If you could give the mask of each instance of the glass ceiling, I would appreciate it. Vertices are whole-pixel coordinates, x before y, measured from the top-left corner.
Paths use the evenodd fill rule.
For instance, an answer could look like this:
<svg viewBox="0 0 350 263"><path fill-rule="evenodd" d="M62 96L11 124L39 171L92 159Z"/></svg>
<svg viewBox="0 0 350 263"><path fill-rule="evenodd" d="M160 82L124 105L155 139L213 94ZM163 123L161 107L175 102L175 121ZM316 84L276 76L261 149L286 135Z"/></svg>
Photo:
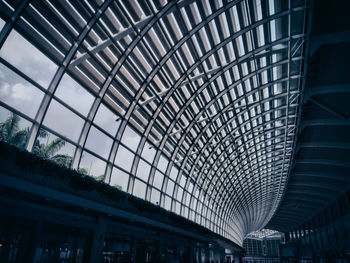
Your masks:
<svg viewBox="0 0 350 263"><path fill-rule="evenodd" d="M17 130L25 130L26 139L20 146L51 160L71 167L178 214L240 244L248 233L262 228L274 214L283 194L291 161L300 98L308 1L302 0L179 1L149 0L112 1L86 0L48 1L0 0L0 107L0 122L4 123L15 114L19 117Z"/></svg>

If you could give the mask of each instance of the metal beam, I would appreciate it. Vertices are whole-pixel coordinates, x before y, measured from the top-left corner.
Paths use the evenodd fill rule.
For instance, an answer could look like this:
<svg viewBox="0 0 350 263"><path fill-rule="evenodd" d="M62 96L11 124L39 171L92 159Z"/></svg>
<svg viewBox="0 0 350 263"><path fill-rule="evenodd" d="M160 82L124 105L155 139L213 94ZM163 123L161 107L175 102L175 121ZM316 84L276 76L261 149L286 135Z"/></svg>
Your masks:
<svg viewBox="0 0 350 263"><path fill-rule="evenodd" d="M312 37L310 41L310 56L311 58L314 54L321 46L326 45L341 43L346 42L350 42L350 31L344 31L340 32L337 32L329 34L326 34L318 36Z"/></svg>
<svg viewBox="0 0 350 263"><path fill-rule="evenodd" d="M300 127L299 132L302 132L306 127L315 126L350 126L350 122L348 120L340 119L318 119L316 120L312 120L304 121L300 123Z"/></svg>
<svg viewBox="0 0 350 263"><path fill-rule="evenodd" d="M75 59L70 62L69 68L74 67L87 60L90 56L95 54L97 53L118 41L130 34L135 33L135 29L139 30L143 28L148 25L149 22L153 19L154 19L154 16L149 16L142 19L136 23L132 26L127 27L129 28L124 28L120 31L111 36L111 38L107 38L106 40L101 40L96 46L92 47L85 52L85 53L78 55ZM195 0L186 0L179 3L178 4L180 8L184 7L192 3ZM171 9L166 11L163 15L164 16L165 16L174 10Z"/></svg>
<svg viewBox="0 0 350 263"><path fill-rule="evenodd" d="M298 196L300 195L309 196L313 196L317 199L324 199L329 201L330 200L334 198L335 197L331 194L323 192L317 191L312 191L312 192L308 190L294 189L289 189L288 192L289 195L290 193L294 195L294 194Z"/></svg>
<svg viewBox="0 0 350 263"><path fill-rule="evenodd" d="M344 115L330 108L330 106L325 104L326 103L323 103L314 98L310 98L309 100L318 106L324 109L325 110L338 118L346 120L348 120L350 119L344 116Z"/></svg>
<svg viewBox="0 0 350 263"><path fill-rule="evenodd" d="M299 176L303 178L306 177L317 177L314 179L319 178L326 178L332 180L349 181L350 183L350 178L347 174L341 173L341 174L333 172L328 173L320 172L312 171L314 172L301 171L303 172L296 171L298 172L293 172L292 176Z"/></svg>
<svg viewBox="0 0 350 263"><path fill-rule="evenodd" d="M127 36L135 32L133 27L131 25L130 27L123 29L119 32L111 36L113 37L108 39L99 41L97 45L88 49L87 52L77 55L75 59L72 60L69 66L70 68L75 67L87 60L90 56L95 54L101 51L109 46L114 44L114 42L118 41ZM137 23L134 26L138 29L139 29L147 25L152 18L153 17L145 17L145 18L141 20Z"/></svg>
<svg viewBox="0 0 350 263"><path fill-rule="evenodd" d="M339 192L345 189L344 185L340 184L336 185L337 184L325 183L320 182L317 180L313 180L311 181L289 182L288 187L291 189L293 189L293 187L309 187L310 192L315 192L324 190L332 192ZM314 187L315 189L315 190L313 189Z"/></svg>
<svg viewBox="0 0 350 263"><path fill-rule="evenodd" d="M340 84L336 85L329 85L313 87L307 87L309 88L305 90L304 99L304 103L305 103L314 95L334 94L343 93L350 93L350 84Z"/></svg>
<svg viewBox="0 0 350 263"><path fill-rule="evenodd" d="M324 148L337 149L346 150L350 150L350 143L346 143L328 142L301 142L303 143L299 143L296 147L296 150L294 151L298 152L301 148Z"/></svg>
<svg viewBox="0 0 350 263"><path fill-rule="evenodd" d="M322 165L337 166L346 168L350 168L350 162L333 160L327 159L297 159L294 161L298 164L313 164Z"/></svg>
<svg viewBox="0 0 350 263"><path fill-rule="evenodd" d="M189 81L184 81L175 89L177 89L190 83L190 81L195 81L203 78L207 76L205 75L211 75L216 73L221 69L219 68L215 68L205 73L201 73L189 78L191 80ZM166 94L171 88L169 88L157 93L152 97L144 101L141 101L139 104L142 106L146 105L160 97Z"/></svg>

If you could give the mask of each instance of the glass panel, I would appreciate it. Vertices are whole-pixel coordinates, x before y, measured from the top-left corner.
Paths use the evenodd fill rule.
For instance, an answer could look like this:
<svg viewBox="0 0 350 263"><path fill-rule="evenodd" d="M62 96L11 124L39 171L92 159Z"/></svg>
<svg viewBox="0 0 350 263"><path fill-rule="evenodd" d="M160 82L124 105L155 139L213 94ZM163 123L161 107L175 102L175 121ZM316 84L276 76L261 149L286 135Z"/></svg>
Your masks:
<svg viewBox="0 0 350 263"><path fill-rule="evenodd" d="M177 198L176 198L180 203L182 201L183 189L180 187L179 186L177 193Z"/></svg>
<svg viewBox="0 0 350 263"><path fill-rule="evenodd" d="M158 171L157 170L154 177L153 186L159 189L162 189L163 179L164 179L164 175L162 174Z"/></svg>
<svg viewBox="0 0 350 263"><path fill-rule="evenodd" d="M33 147L32 152L41 157L45 159L48 159L62 166L69 168L71 167L73 157L75 149L75 146L67 142L63 139L49 132L44 129L40 129L36 140Z"/></svg>
<svg viewBox="0 0 350 263"><path fill-rule="evenodd" d="M174 187L175 185L173 181L169 179L168 182L166 192L168 195L172 196L173 194Z"/></svg>
<svg viewBox="0 0 350 263"><path fill-rule="evenodd" d="M127 126L124 131L123 136L121 140L121 142L129 148L136 152L141 137L132 129L128 126Z"/></svg>
<svg viewBox="0 0 350 263"><path fill-rule="evenodd" d="M115 187L121 190L126 191L127 191L128 183L129 179L129 175L121 170L114 167L112 171L111 179L110 181L110 185Z"/></svg>
<svg viewBox="0 0 350 263"><path fill-rule="evenodd" d="M94 97L85 89L67 74L65 74L62 79L55 93L55 95L70 106L72 107L82 114L87 116L94 100Z"/></svg>
<svg viewBox="0 0 350 263"><path fill-rule="evenodd" d="M118 116L106 107L105 105L101 104L99 108L95 117L94 122L96 124L114 137L120 125L121 120L120 120Z"/></svg>
<svg viewBox="0 0 350 263"><path fill-rule="evenodd" d="M0 64L0 100L12 107L24 113L33 118L34 118L37 112L44 94L38 89L2 64Z"/></svg>
<svg viewBox="0 0 350 263"><path fill-rule="evenodd" d="M106 166L106 162L105 162L89 153L84 151L80 162L78 171L84 174L90 175L101 181L104 179L105 170Z"/></svg>
<svg viewBox="0 0 350 263"><path fill-rule="evenodd" d="M135 179L134 186L133 194L138 197L143 199L145 198L146 188L146 184L137 179Z"/></svg>
<svg viewBox="0 0 350 263"><path fill-rule="evenodd" d="M188 214L189 212L188 207L185 207L184 212L184 217L187 218L188 218Z"/></svg>
<svg viewBox="0 0 350 263"><path fill-rule="evenodd" d="M5 23L1 18L0 20L0 31L1 31L5 24Z"/></svg>
<svg viewBox="0 0 350 263"><path fill-rule="evenodd" d="M176 181L178 173L178 169L174 166L173 166L170 174L170 178L174 180L175 181Z"/></svg>
<svg viewBox="0 0 350 263"><path fill-rule="evenodd" d="M188 188L189 193L192 193L194 187L194 183L191 181Z"/></svg>
<svg viewBox="0 0 350 263"><path fill-rule="evenodd" d="M154 188L152 189L151 198L151 202L157 205L159 204L160 196L160 191L159 191Z"/></svg>
<svg viewBox="0 0 350 263"><path fill-rule="evenodd" d="M97 154L107 159L110 152L113 141L113 140L99 130L93 126L92 126L89 132L89 134L86 143L86 148L90 149L91 150Z"/></svg>
<svg viewBox="0 0 350 263"><path fill-rule="evenodd" d="M0 139L21 149L25 148L29 133L31 125L31 123L2 107L0 107Z"/></svg>
<svg viewBox="0 0 350 263"><path fill-rule="evenodd" d="M185 205L188 206L189 206L190 199L191 197L187 191L186 193L186 198Z"/></svg>
<svg viewBox="0 0 350 263"><path fill-rule="evenodd" d="M139 178L145 181L146 182L148 182L149 174L150 176L151 166L141 159L140 160L138 166L137 172L136 175Z"/></svg>
<svg viewBox="0 0 350 263"><path fill-rule="evenodd" d="M166 172L166 169L168 164L168 160L162 155L161 155L159 160L157 168L164 173Z"/></svg>
<svg viewBox="0 0 350 263"><path fill-rule="evenodd" d="M57 69L57 65L53 63L53 62L37 49L29 42L14 30L12 30L6 41L0 51L0 56L9 62L28 76L44 87L47 88L55 73Z"/></svg>
<svg viewBox="0 0 350 263"><path fill-rule="evenodd" d="M164 207L165 209L170 210L171 208L171 198L169 196L165 196L165 200Z"/></svg>
<svg viewBox="0 0 350 263"><path fill-rule="evenodd" d="M43 124L52 129L58 132L62 135L67 137L74 141L77 141L79 137L84 123L83 119L82 119L71 111L66 108L55 100L52 100L47 113L44 120Z"/></svg>
<svg viewBox="0 0 350 263"><path fill-rule="evenodd" d="M134 154L127 149L121 145L119 145L118 150L115 161L115 165L116 164L120 167L125 169L126 171L130 172L133 162L134 158Z"/></svg>
<svg viewBox="0 0 350 263"><path fill-rule="evenodd" d="M187 178L183 175L182 176L180 182L180 186L184 188L186 183Z"/></svg>
<svg viewBox="0 0 350 263"><path fill-rule="evenodd" d="M151 163L152 163L155 155L156 151L150 144L146 142L143 149L141 157L143 158Z"/></svg>
<svg viewBox="0 0 350 263"><path fill-rule="evenodd" d="M175 213L179 214L180 216L181 204L178 202L176 202L175 211Z"/></svg>

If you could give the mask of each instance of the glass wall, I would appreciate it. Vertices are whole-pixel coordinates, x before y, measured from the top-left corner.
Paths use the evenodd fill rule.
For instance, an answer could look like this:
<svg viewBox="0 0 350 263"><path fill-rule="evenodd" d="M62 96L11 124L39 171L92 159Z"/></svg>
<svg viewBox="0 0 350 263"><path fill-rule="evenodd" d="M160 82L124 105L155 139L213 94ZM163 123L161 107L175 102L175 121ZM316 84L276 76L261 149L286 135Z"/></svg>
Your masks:
<svg viewBox="0 0 350 263"><path fill-rule="evenodd" d="M25 7L10 1L2 1L0 27L0 103L1 139L59 164L76 170L180 215L239 243L247 233L264 225L276 210L286 183L292 151L300 90L300 82L304 45L306 2L300 1L292 6L286 1L230 1L225 5L220 1L160 1L113 2L102 4L97 1L55 1L51 2L31 1ZM258 213L259 223L252 219L252 210Z"/></svg>

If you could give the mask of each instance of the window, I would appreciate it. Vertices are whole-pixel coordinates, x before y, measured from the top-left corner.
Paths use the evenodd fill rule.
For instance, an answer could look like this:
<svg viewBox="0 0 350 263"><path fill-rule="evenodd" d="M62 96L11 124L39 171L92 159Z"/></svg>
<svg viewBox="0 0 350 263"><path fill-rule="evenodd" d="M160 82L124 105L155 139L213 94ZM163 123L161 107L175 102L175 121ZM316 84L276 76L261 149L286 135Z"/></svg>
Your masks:
<svg viewBox="0 0 350 263"><path fill-rule="evenodd" d="M70 168L71 167L75 149L75 146L74 146L63 139L54 135L46 130L42 128L38 133L37 137L32 150L33 153L45 159L48 159L64 167Z"/></svg>
<svg viewBox="0 0 350 263"><path fill-rule="evenodd" d="M182 175L180 182L180 186L184 188L186 183L187 177L186 179L185 175Z"/></svg>
<svg viewBox="0 0 350 263"><path fill-rule="evenodd" d="M172 180L168 179L168 185L167 183L166 193L171 196L173 195L174 186L175 186L174 182Z"/></svg>
<svg viewBox="0 0 350 263"><path fill-rule="evenodd" d="M140 141L140 137L133 129L128 126L127 126L124 131L123 136L121 140L122 143L126 146L132 150L136 152L138 145Z"/></svg>
<svg viewBox="0 0 350 263"><path fill-rule="evenodd" d="M156 190L158 189L152 188L151 198L151 202L158 205L159 204L160 196L160 191Z"/></svg>
<svg viewBox="0 0 350 263"><path fill-rule="evenodd" d="M79 137L84 123L83 119L82 119L71 111L66 108L55 100L52 101L49 107L43 123L48 127L58 132L64 136L74 141L77 141Z"/></svg>
<svg viewBox="0 0 350 263"><path fill-rule="evenodd" d="M74 80L67 74L65 74L62 79L55 93L55 97L56 96L73 108L85 116L88 114L94 100L94 98L87 90L82 87Z"/></svg>
<svg viewBox="0 0 350 263"><path fill-rule="evenodd" d="M105 104L100 104L99 108L94 119L94 123L103 129L108 133L114 137L117 132L121 122L121 119L104 105Z"/></svg>
<svg viewBox="0 0 350 263"><path fill-rule="evenodd" d="M44 93L30 83L25 80L5 66L0 63L0 100L17 110L26 114L30 117L34 118L42 100Z"/></svg>
<svg viewBox="0 0 350 263"><path fill-rule="evenodd" d="M5 23L1 18L0 20L0 31L1 31L5 24Z"/></svg>
<svg viewBox="0 0 350 263"><path fill-rule="evenodd" d="M94 177L98 180L103 181L104 179L105 169L106 167L106 163L100 159L85 151L84 151L80 162L78 171L84 174L93 176Z"/></svg>
<svg viewBox="0 0 350 263"><path fill-rule="evenodd" d="M21 149L24 149L29 135L30 128L32 124L19 116L15 114L0 106L0 129L1 133L0 134L0 138L6 142L15 146ZM9 129L7 128L12 127Z"/></svg>
<svg viewBox="0 0 350 263"><path fill-rule="evenodd" d="M124 191L128 191L127 190L129 179L129 175L121 170L117 168L113 167L111 178L109 184L112 186Z"/></svg>
<svg viewBox="0 0 350 263"><path fill-rule="evenodd" d="M146 184L141 181L137 179L135 179L134 185L133 194L138 197L143 199L145 198L146 188Z"/></svg>
<svg viewBox="0 0 350 263"><path fill-rule="evenodd" d="M170 174L170 178L175 181L176 181L178 173L178 169L174 166L173 166Z"/></svg>
<svg viewBox="0 0 350 263"><path fill-rule="evenodd" d="M146 182L148 182L149 174L150 176L151 166L148 164L143 160L141 158L138 165L138 167L137 171L136 176Z"/></svg>
<svg viewBox="0 0 350 263"><path fill-rule="evenodd" d="M112 139L93 126L90 128L85 147L93 151L95 153L106 159L108 159L108 158L111 148L113 141Z"/></svg>
<svg viewBox="0 0 350 263"><path fill-rule="evenodd" d="M159 159L157 168L164 173L166 172L166 170L168 163L168 161L162 154Z"/></svg>
<svg viewBox="0 0 350 263"><path fill-rule="evenodd" d="M161 190L162 189L163 179L164 179L164 175L158 171L156 171L153 182L153 186Z"/></svg>
<svg viewBox="0 0 350 263"><path fill-rule="evenodd" d="M177 198L176 198L180 203L182 201L183 189L180 187L179 186L177 193Z"/></svg>
<svg viewBox="0 0 350 263"><path fill-rule="evenodd" d="M14 30L12 30L4 44L0 52L1 57L8 61L10 63L45 88L47 88L53 77L57 69L57 65L55 64L36 48L19 34Z"/></svg>
<svg viewBox="0 0 350 263"><path fill-rule="evenodd" d="M150 144L146 142L143 149L142 154L141 156L146 160L151 163L152 163L155 155L156 151Z"/></svg>
<svg viewBox="0 0 350 263"><path fill-rule="evenodd" d="M165 197L164 201L165 199L164 207L165 209L170 210L171 208L171 200L172 200L169 196L165 196Z"/></svg>
<svg viewBox="0 0 350 263"><path fill-rule="evenodd" d="M133 162L134 158L134 154L127 149L121 145L119 145L117 152L116 158L115 160L115 164L129 172L130 172Z"/></svg>

